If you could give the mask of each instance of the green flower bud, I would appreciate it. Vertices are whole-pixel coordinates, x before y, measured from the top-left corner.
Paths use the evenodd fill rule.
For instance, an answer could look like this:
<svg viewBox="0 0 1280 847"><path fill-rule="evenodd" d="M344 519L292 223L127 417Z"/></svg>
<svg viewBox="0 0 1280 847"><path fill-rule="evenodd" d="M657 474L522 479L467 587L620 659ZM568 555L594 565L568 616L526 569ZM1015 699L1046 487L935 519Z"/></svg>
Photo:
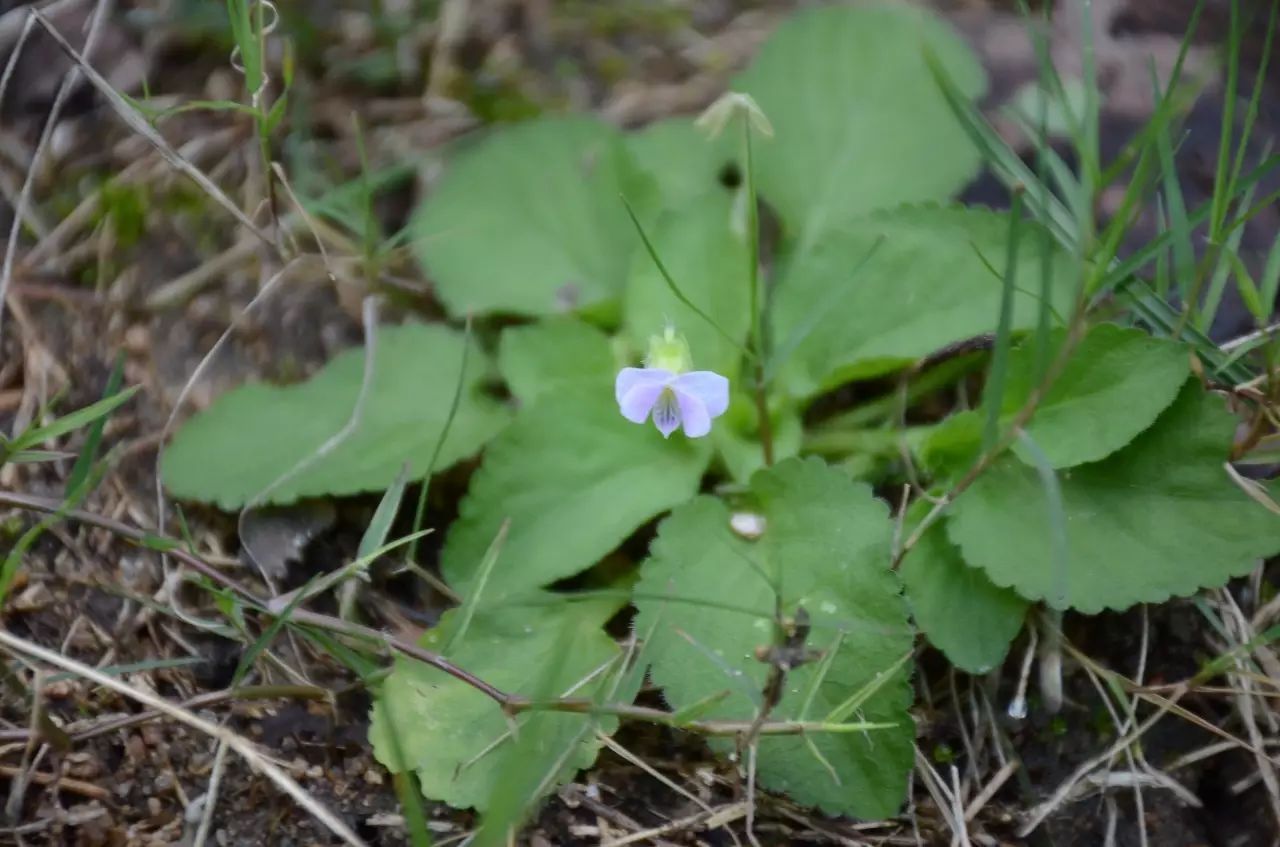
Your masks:
<svg viewBox="0 0 1280 847"><path fill-rule="evenodd" d="M665 370L673 374L681 374L692 369L692 359L689 346L683 335L677 334L673 327L668 326L661 336L650 336L649 349L645 361L646 367Z"/></svg>

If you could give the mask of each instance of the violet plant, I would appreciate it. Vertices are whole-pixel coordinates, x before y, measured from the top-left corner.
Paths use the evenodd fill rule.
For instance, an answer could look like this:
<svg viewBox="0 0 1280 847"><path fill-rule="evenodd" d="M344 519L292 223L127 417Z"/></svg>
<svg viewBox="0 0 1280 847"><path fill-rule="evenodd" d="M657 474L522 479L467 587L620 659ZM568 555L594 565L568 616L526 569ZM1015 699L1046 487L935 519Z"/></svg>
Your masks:
<svg viewBox="0 0 1280 847"><path fill-rule="evenodd" d="M419 478L478 451L482 457L440 556L440 575L461 600L421 641L441 662L397 659L375 702L371 734L379 759L397 774L413 774L428 797L487 813L481 834L499 844L531 803L590 763L620 719L649 720L701 733L742 767L744 781L830 813L872 818L895 814L906 796L915 736L910 683L915 652L928 642L964 672L996 670L1026 625L1052 644L1063 612L1091 614L1216 588L1280 551L1280 521L1269 489L1227 463L1256 460L1274 411L1269 338L1229 354L1202 335L1203 315L1181 314L1140 276L1184 230L1169 231L1132 257L1118 255L1128 216L1095 221L1096 200L1124 171L1102 167L1096 142L1097 96L1057 103L1084 165L1073 175L1041 137L1041 168L1030 168L1002 144L973 104L986 85L979 62L947 26L919 9L864 6L810 10L785 23L702 120L708 139L687 119L669 120L629 135L588 117L546 118L499 129L464 144L412 223L421 260L451 316L520 316L491 346L452 330L409 326L383 332L384 368L364 387L357 350L301 387L233 393L186 428L164 458L170 491L235 508L337 426L314 408L346 410L363 395L368 431L274 493L274 501L387 487L408 455ZM983 162L1015 189L1012 209L998 211L950 203ZM1234 180L1214 202L1215 228L1243 226L1258 173L1233 165ZM1134 155L1160 161L1179 119L1169 80ZM1169 166L1139 170L1123 187L1125 210L1177 188ZM219 447L251 411L274 448L268 456ZM1252 303L1274 303L1280 261L1250 288ZM669 712L632 703L645 677L662 689ZM480 389L495 374L508 386L512 402L499 405ZM624 615L633 636L619 644L603 627ZM1239 273L1226 252L1197 274ZM763 260L761 206L777 220ZM630 559L630 537L648 545L643 562ZM1257 437L1234 438L1241 415ZM962 388L984 373L979 399Z"/></svg>

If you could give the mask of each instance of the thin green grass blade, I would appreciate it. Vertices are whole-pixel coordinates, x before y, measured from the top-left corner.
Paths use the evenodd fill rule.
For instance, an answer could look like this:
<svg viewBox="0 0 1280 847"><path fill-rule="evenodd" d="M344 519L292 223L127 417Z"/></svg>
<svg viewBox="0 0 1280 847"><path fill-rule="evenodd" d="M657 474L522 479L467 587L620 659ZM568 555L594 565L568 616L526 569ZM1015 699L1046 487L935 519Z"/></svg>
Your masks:
<svg viewBox="0 0 1280 847"><path fill-rule="evenodd" d="M365 558L385 544L393 522L399 511L408 480L409 466L406 464L383 495L368 526L362 536L357 549L357 558Z"/></svg>
<svg viewBox="0 0 1280 847"><path fill-rule="evenodd" d="M908 651L887 669L879 672L870 680L843 702L832 709L822 722L829 725L841 725L863 704L894 677L911 659L913 655L913 651Z"/></svg>
<svg viewBox="0 0 1280 847"><path fill-rule="evenodd" d="M114 455L110 455L94 467L78 488L69 493L64 499L62 506L55 512L47 515L24 532L7 552L3 561L0 565L0 608L3 608L6 598L26 554L34 544L46 531L59 522L70 512L79 507L82 502L97 486L110 466Z"/></svg>
<svg viewBox="0 0 1280 847"><path fill-rule="evenodd" d="M713 328L727 341L749 359L754 361L756 357L754 353L729 333L706 312L691 301L678 286L661 260L654 246L629 201L623 196L622 202L650 258L653 262L663 280L676 298Z"/></svg>
<svg viewBox="0 0 1280 847"><path fill-rule="evenodd" d="M448 413L439 437L433 449L432 456L422 480L414 515L413 528L414 533L421 531L425 515L431 479L434 473L443 446L452 429L460 403L465 380L472 340L472 323L469 316L464 327L463 349L457 377ZM417 546L416 541L409 546L407 557L410 562L417 562Z"/></svg>
<svg viewBox="0 0 1280 847"><path fill-rule="evenodd" d="M1280 233L1278 233L1272 244L1265 263L1259 288L1259 296L1262 303L1269 309L1275 308L1277 296L1280 291Z"/></svg>
<svg viewBox="0 0 1280 847"><path fill-rule="evenodd" d="M1243 303L1253 316L1257 324L1265 324L1269 311L1264 305L1257 284L1253 279L1246 265L1235 250L1229 249L1224 250L1224 256L1237 283L1237 289Z"/></svg>
<svg viewBox="0 0 1280 847"><path fill-rule="evenodd" d="M1197 317L1197 323L1200 330L1207 333L1214 322L1222 301L1232 268L1228 257L1238 252L1245 230L1241 227L1232 230L1227 236L1225 242L1218 249L1209 286L1204 298L1204 302ZM1240 205L1248 207L1257 184L1246 189Z"/></svg>
<svg viewBox="0 0 1280 847"><path fill-rule="evenodd" d="M1015 192L1012 198L1009 233L1005 270L1003 275L1001 300L991 364L985 389L983 402L986 409L986 416L983 434L983 451L988 452L994 449L1000 437L1000 418L1002 410L1009 353L1012 343L1012 323L1015 291L1017 286L1018 248L1021 230L1021 194Z"/></svg>
<svg viewBox="0 0 1280 847"><path fill-rule="evenodd" d="M510 520L506 519L501 524L493 540L487 548L478 570L474 589L466 595L459 611L460 621L443 651L444 655L451 655L462 642L474 616L493 570L501 554L510 526Z"/></svg>
<svg viewBox="0 0 1280 847"><path fill-rule="evenodd" d="M1163 208L1167 216L1173 260L1172 277L1185 303L1190 295L1196 270L1196 263L1191 230L1167 125L1153 123L1155 142L1161 171ZM1152 88L1158 94L1159 83L1152 68Z"/></svg>
<svg viewBox="0 0 1280 847"><path fill-rule="evenodd" d="M102 417L108 415L132 398L142 386L133 386L111 396L63 416L44 426L30 428L9 442L8 449L12 451L24 450L42 442L56 438L90 424Z"/></svg>
<svg viewBox="0 0 1280 847"><path fill-rule="evenodd" d="M110 411L92 422L83 447L70 473L63 494L77 489L87 479L100 446ZM123 381L124 355L119 354L109 376L104 392L103 400L108 400L119 394Z"/></svg>
<svg viewBox="0 0 1280 847"><path fill-rule="evenodd" d="M1230 0L1230 14L1226 59L1227 77L1221 100L1223 110L1221 124L1209 229L1210 242L1219 244L1230 198L1231 181L1230 176L1235 107L1238 89L1241 41L1241 30L1238 0Z"/></svg>

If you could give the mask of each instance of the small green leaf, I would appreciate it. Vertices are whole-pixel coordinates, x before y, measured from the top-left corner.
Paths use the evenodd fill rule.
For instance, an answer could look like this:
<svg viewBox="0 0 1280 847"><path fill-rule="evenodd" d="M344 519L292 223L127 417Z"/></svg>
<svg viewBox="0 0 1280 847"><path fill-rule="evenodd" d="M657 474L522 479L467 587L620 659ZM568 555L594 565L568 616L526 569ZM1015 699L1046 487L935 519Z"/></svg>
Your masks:
<svg viewBox="0 0 1280 847"><path fill-rule="evenodd" d="M1150 426L1177 397L1190 372L1189 352L1184 345L1111 324L1100 324L1090 329L1038 406L1026 431L1056 469L1099 460L1122 448ZM1038 385L1033 352L1026 344L1012 355L1002 412L1005 424L1022 408ZM1057 331L1050 344L1055 353L1065 339L1065 331ZM1021 443L1012 449L1031 465Z"/></svg>
<svg viewBox="0 0 1280 847"><path fill-rule="evenodd" d="M1055 570L1052 542L1051 513L1038 471L1010 455L1000 459L955 501L947 529L968 563L982 567L995 584L1012 587L1027 599L1051 601L1065 586L1066 607L1090 613L1183 596L1249 572L1259 560L1280 551L1280 522L1232 482L1223 466L1230 451L1236 421L1217 398L1191 380L1153 426L1126 447L1100 462L1070 468L1059 474L1069 561L1064 580Z"/></svg>
<svg viewBox="0 0 1280 847"><path fill-rule="evenodd" d="M675 296L648 255L640 250L634 256L625 299L626 331L636 349L647 349L649 337L659 334L669 322L688 340L697 370L713 370L734 380L743 353L721 331L740 344L744 343L750 322L749 301L749 252L745 235L735 232L731 219L733 200L728 194L708 194L662 216L651 236L658 255L685 297L717 323L719 330Z"/></svg>
<svg viewBox="0 0 1280 847"><path fill-rule="evenodd" d="M452 315L503 313L535 316L561 313L616 300L622 292L632 250L638 244L620 198L654 191L648 180L641 181L617 130L597 120L577 117L536 120L498 130L461 152L410 223L415 250L435 282L437 292Z"/></svg>
<svg viewBox="0 0 1280 847"><path fill-rule="evenodd" d="M636 632L650 634L646 651L654 681L663 687L672 708L706 707L706 718L752 721L769 667L755 658L756 649L774 642L775 585L780 586L781 612L792 617L803 606L813 625L807 645L828 654L790 672L774 720L823 720L878 684L851 718L893 724L893 728L854 732L809 732L805 737L768 735L759 739L758 770L760 784L830 813L878 818L894 814L905 797L914 736L907 671L898 671L913 640L898 582L889 565L892 528L885 505L875 499L867 486L854 483L816 459L790 459L755 475L752 481L753 506L764 517L764 532L757 541L749 542L730 531L730 509L720 500L704 496L678 509L663 522L638 586ZM732 740L712 741L720 751L732 749Z"/></svg>
<svg viewBox="0 0 1280 847"><path fill-rule="evenodd" d="M543 393L552 394L576 387L589 388L608 393L618 370L608 337L594 327L571 318L557 318L536 323L507 328L501 335L498 354L498 367L512 394L523 404L531 404Z"/></svg>
<svg viewBox="0 0 1280 847"><path fill-rule="evenodd" d="M986 673L1002 663L1013 639L1021 629L1028 602L1011 590L994 585L981 570L968 566L948 539L942 523L938 522L929 528L904 558L899 570L917 624L933 644L958 668L974 674ZM914 522L918 522L925 509L913 509Z"/></svg>
<svg viewBox="0 0 1280 847"><path fill-rule="evenodd" d="M517 730L536 719L538 732L532 743L517 743L500 706L470 685L416 660L398 658L372 711L370 737L377 759L394 772L415 769L424 795L458 808L485 808L504 778L515 768L541 766L546 772L563 762L545 789L553 789L593 762L599 746L593 727L611 733L617 720L570 713L524 713L514 720ZM447 655L451 661L507 693L539 698L607 696L617 674L605 672L621 651L601 628L617 609L613 601L592 601L549 605L530 604L479 611L471 621L465 638ZM449 642L460 615L454 609L421 638L421 647L438 651Z"/></svg>
<svg viewBox="0 0 1280 847"><path fill-rule="evenodd" d="M438 325L410 324L379 329L376 340L374 372L356 430L324 455L316 456L323 446L347 427L361 391L366 355L360 348L343 352L307 382L284 387L252 383L228 392L182 427L164 454L162 468L164 483L173 496L216 503L227 510L238 508L292 473L284 482L271 488L266 503L286 503L308 496L351 494L386 489L407 462L412 480L425 474L434 446L444 428L457 382L465 343L463 334ZM509 419L506 409L480 392L492 365L480 350L471 350L461 401L437 463L438 470L476 452Z"/></svg>
<svg viewBox="0 0 1280 847"><path fill-rule="evenodd" d="M753 146L760 193L779 212L791 236L807 243L865 211L898 203L948 198L977 172L981 157L940 94L922 54L926 46L936 54L961 92L974 98L985 89L984 73L976 57L946 25L923 10L894 5L832 6L800 13L781 25L733 87L753 96L775 129L775 136Z"/></svg>
<svg viewBox="0 0 1280 847"><path fill-rule="evenodd" d="M446 542L441 563L445 578L465 595L487 550L503 521L510 518L509 535L486 588L486 596L515 595L580 572L596 563L642 524L695 495L709 459L709 444L676 434L666 441L652 424L635 425L622 418L611 390L577 390L561 392L521 411L514 422L489 446Z"/></svg>
<svg viewBox="0 0 1280 847"><path fill-rule="evenodd" d="M786 257L774 300L774 337L787 338L795 326L812 319L816 304L831 303L780 371L780 377L794 393L805 396L849 380L880 375L898 369L953 342L994 331L1003 287L997 268L1004 260L1010 230L1007 215L982 210L953 207L909 206L868 215L820 238L811 248ZM1038 225L1026 222L1018 253L1018 280L1038 280L1042 266ZM1065 313L1074 289L1075 261L1058 249L1049 257L1056 306ZM1016 293L1011 328L1016 332L1034 327L1038 319L1038 297L1023 287ZM847 293L832 299L832 286L842 287Z"/></svg>

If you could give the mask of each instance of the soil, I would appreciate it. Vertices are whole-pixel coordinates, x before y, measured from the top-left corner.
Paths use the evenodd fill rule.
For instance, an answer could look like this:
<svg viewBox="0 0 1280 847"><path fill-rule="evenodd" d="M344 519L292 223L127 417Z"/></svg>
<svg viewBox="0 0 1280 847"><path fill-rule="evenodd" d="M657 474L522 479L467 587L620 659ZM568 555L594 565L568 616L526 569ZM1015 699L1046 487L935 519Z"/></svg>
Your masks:
<svg viewBox="0 0 1280 847"><path fill-rule="evenodd" d="M375 31L366 4L310 1L278 5L298 46L297 90L309 105L308 141L281 153L299 179L346 179L359 172L361 143L374 166L398 162L411 152L438 162L443 144L478 124L547 109L594 110L626 126L701 109L796 3L673 0L665 4L476 0L461 38L449 47L427 17L392 36ZM94 215L38 261L24 261L24 240L0 336L0 430L11 432L56 395L66 409L98 400L119 357L127 382L145 389L106 432L119 462L84 508L136 526L155 526L155 456L169 413L204 355L270 275L270 256L163 164L86 85L67 101L55 135L56 159L37 174L34 223L45 235L104 181L130 172L146 204L136 231ZM1032 679L1028 719L1008 718L1027 644L1023 636L1004 668L980 680L957 674L925 647L917 673L919 746L946 779L953 763L968 788L989 783L1007 760L1021 763L969 822L973 844L1263 847L1280 838L1255 756L1238 745L1169 772L1178 786L1111 787L1071 795L1028 836L1018 835L1032 811L1081 765L1116 741L1116 728L1083 661L1067 655L1062 711L1049 714ZM30 701L9 687L0 697L0 779L9 800L0 817L0 844L151 845L192 843L216 759L212 739L169 720L140 720L84 738L76 736L115 718L142 717L139 705L77 679L44 678L39 686L41 707L77 739L70 750L36 760L30 785L14 778L29 766ZM241 643L206 635L149 610L144 600L160 597L165 573L157 556L101 530L63 522L33 546L3 612L4 629L97 667L134 666L124 678L177 703L224 690L242 655ZM281 654L334 696L328 700L268 699L199 703L196 712L254 740L371 845L407 844L390 776L373 758L367 739L368 700L355 679L328 658L284 647ZM698 815L700 802L716 808L742 800L743 776L694 736L644 724L626 724L616 741L684 790L680 794L613 750L546 802L519 842L532 845L592 845ZM192 389L184 414L248 378L296 381L360 338L361 284L298 271L238 328ZM94 61L117 89L215 100L237 90L218 3L118 1L107 19ZM1141 669L1150 694L1165 696L1220 651L1219 638L1190 600L1147 609L1065 621L1065 634L1082 657L1134 679ZM1192 3L1094 0L1100 21L1099 66L1105 96L1104 153L1113 155L1143 121L1148 58L1161 67L1175 52ZM762 844L954 844L943 813L918 774L909 807L898 819L874 824L823 818L777 797L757 796L755 834ZM265 513L260 545L288 588L350 559L376 500L355 498ZM221 845L317 845L337 843L325 828L234 755L227 758L209 838ZM67 63L54 42L39 34L22 53L0 111L0 232L11 227L14 197ZM1035 74L1035 59L1008 2L934 2L977 48L993 79L984 108L1014 141L998 110ZM230 113L191 112L165 120L162 132L235 199L258 196L249 125ZM1189 693L1134 748L1157 770L1242 731L1236 702L1218 677ZM377 566L361 612L410 640L437 619L445 601L420 583ZM1177 156L1189 206L1208 198L1212 185L1222 104L1215 80L1190 115ZM257 577L242 559L234 518L190 506L183 515L197 549L248 585ZM422 273L406 256L393 257L387 321L407 312L439 314ZM71 460L0 468L0 490L60 498ZM1188 64L1211 79L1230 10L1226 0L1210 0ZM741 816L711 828L695 822L662 834L661 844L747 844ZM396 232L429 182L429 174L383 193L377 211L385 232ZM1264 79L1257 154L1273 145L1280 122L1280 61ZM447 524L474 468L463 465L432 484L432 510ZM1254 219L1243 238L1246 262L1259 268L1280 222L1274 206ZM431 829L438 843L459 843L475 822L471 813L432 806ZM79 45L92 3L57 2L49 19ZM0 61L11 52L26 4L0 0ZM986 173L963 193L967 202L1005 205L1005 191ZM1226 304L1213 333L1226 339L1252 328L1243 308ZM1066 55L1080 42L1064 19L1079 5L1063 1L1055 19L1055 49ZM12 543L34 518L0 508L0 550ZM1230 589L1243 608L1260 606L1269 572ZM1244 56L1261 56L1265 16L1246 29ZM642 556L651 530L644 530L623 551ZM1148 209L1134 243L1154 232L1155 216ZM424 542L428 567L436 555L439 533ZM424 84L462 102L423 98ZM360 144L351 126L354 111L364 128ZM1275 719L1261 729L1275 743ZM1241 7L1261 16L1261 0Z"/></svg>

